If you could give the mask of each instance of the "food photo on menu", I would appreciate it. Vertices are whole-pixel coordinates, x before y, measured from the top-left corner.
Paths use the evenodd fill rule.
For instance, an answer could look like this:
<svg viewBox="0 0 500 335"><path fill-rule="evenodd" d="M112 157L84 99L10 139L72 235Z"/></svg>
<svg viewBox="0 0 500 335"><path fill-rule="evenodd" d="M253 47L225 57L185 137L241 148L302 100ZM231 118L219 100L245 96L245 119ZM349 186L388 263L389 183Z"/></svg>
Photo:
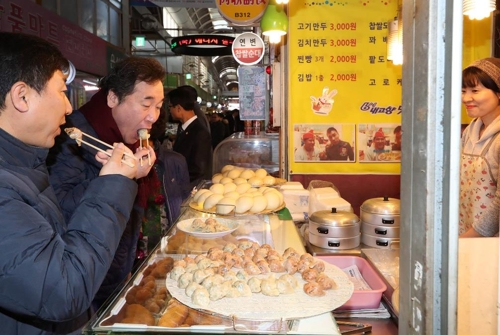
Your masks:
<svg viewBox="0 0 500 335"><path fill-rule="evenodd" d="M401 162L401 142L402 134L401 125L397 124L358 124L358 157L360 162Z"/></svg>
<svg viewBox="0 0 500 335"><path fill-rule="evenodd" d="M295 162L310 162L314 161L333 162L355 162L355 124L326 123L324 124L294 124L294 156Z"/></svg>

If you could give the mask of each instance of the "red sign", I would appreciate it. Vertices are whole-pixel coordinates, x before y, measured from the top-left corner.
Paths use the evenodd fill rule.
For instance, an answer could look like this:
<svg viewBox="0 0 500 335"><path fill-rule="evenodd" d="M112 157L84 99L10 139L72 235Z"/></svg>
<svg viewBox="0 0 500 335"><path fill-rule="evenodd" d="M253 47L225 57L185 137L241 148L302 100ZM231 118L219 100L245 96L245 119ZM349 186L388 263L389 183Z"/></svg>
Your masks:
<svg viewBox="0 0 500 335"><path fill-rule="evenodd" d="M231 55L231 48L234 38L230 36L216 35L190 35L186 36L175 37L171 41L171 50L176 54L200 56L214 56Z"/></svg>
<svg viewBox="0 0 500 335"><path fill-rule="evenodd" d="M263 40L256 34L247 32L237 36L233 43L232 50L233 56L238 63L244 65L252 65L256 64L261 61L264 55L265 50L265 46Z"/></svg>
<svg viewBox="0 0 500 335"><path fill-rule="evenodd" d="M78 70L101 76L107 73L106 53L107 51L107 42L100 38L73 24L54 13L28 0L18 0L12 1L4 0L0 0L0 31L23 33L35 35L43 38L53 43L60 49L64 56L70 60Z"/></svg>

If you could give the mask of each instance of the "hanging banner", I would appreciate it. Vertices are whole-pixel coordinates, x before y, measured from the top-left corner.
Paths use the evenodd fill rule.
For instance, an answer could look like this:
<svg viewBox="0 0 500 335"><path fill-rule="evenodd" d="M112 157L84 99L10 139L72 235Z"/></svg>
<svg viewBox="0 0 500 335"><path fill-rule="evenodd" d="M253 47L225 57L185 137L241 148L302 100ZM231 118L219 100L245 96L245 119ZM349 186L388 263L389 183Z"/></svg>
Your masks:
<svg viewBox="0 0 500 335"><path fill-rule="evenodd" d="M267 94L266 85L266 76L265 67L259 66L239 66L237 72L239 80L239 96L240 110L239 112L241 120L265 120L266 112L266 98Z"/></svg>
<svg viewBox="0 0 500 335"><path fill-rule="evenodd" d="M388 22L397 15L397 1L388 0L383 2L351 1L323 2L291 1L289 5L289 41L290 51L289 96L288 100L290 123L289 134L294 134L294 144L289 146L292 174L308 173L315 174L356 173L400 173L401 143L400 129L402 108L401 66L396 66L386 59L387 51Z"/></svg>

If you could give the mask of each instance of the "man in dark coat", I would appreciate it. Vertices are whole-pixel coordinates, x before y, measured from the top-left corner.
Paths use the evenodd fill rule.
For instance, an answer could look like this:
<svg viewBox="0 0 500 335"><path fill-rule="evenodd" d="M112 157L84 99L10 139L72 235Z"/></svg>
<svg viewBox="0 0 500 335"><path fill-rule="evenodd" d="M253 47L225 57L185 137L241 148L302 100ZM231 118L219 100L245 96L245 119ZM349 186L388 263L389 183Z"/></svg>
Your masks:
<svg viewBox="0 0 500 335"><path fill-rule="evenodd" d="M100 90L85 104L68 118L66 127L75 127L86 133L107 143L124 142L133 152L139 148L139 129L151 129L154 122L158 119L164 98L163 80L165 75L165 70L159 62L153 59L138 57L129 57L117 63L107 76L101 79L99 83ZM67 220L72 217L88 186L99 174L99 167L92 158L96 150L84 145L80 146L64 133L56 139L56 145L51 149L47 160L51 182L55 189L60 205ZM124 281L133 269L137 245L148 196L158 182L158 178L152 166L156 158L153 148L148 147L149 155L138 162L138 192L130 218L122 237L113 262L93 302L94 309L99 308L104 302ZM89 140L94 146L103 147L100 143Z"/></svg>
<svg viewBox="0 0 500 335"><path fill-rule="evenodd" d="M198 94L195 88L189 85L184 85L179 87L179 88L186 89L186 92L189 93L189 96L192 101L194 101L194 105L193 110L195 114L199 119L199 120L203 126L207 129L209 133L211 133L211 129L209 121L205 113L202 111L200 106L198 102L197 103Z"/></svg>
<svg viewBox="0 0 500 335"><path fill-rule="evenodd" d="M212 113L210 122L212 142L212 148L215 149L219 143L227 137L229 132L229 128L225 129L227 125L222 122L222 118L221 114L217 113Z"/></svg>
<svg viewBox="0 0 500 335"><path fill-rule="evenodd" d="M244 125L243 121L240 120L239 111L238 109L233 109L227 113L225 118L228 122L230 133L231 134L232 134L236 132L240 132L244 130Z"/></svg>
<svg viewBox="0 0 500 335"><path fill-rule="evenodd" d="M173 146L173 150L183 155L187 161L190 179L190 185L191 189L198 185L203 180L210 180L212 176L212 155L211 136L194 112L194 101L190 98L190 94L188 89L181 87L168 92L170 114L174 119L181 122L181 128Z"/></svg>
<svg viewBox="0 0 500 335"><path fill-rule="evenodd" d="M111 263L132 208L138 185L131 179L137 177L138 164L134 158L124 158L133 168L121 162L124 153L132 155L131 151L122 144L115 144L111 158L100 152L88 158L99 163L99 176L88 183L85 191L72 216L66 221L49 180L45 158L67 116L73 111L65 93L67 80L71 67L58 49L47 41L33 35L29 35L0 32L0 141L0 215L2 219L0 226L0 316L1 334L14 335L81 334L81 328L88 319L91 302L102 282ZM142 149L135 157L143 156L147 151Z"/></svg>

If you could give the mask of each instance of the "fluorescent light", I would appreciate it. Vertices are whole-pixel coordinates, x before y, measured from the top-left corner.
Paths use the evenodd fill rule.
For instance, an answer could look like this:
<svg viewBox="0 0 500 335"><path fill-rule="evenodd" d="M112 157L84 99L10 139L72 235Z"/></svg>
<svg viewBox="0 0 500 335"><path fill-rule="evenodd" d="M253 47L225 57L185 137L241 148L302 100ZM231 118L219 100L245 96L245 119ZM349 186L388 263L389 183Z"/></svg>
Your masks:
<svg viewBox="0 0 500 335"><path fill-rule="evenodd" d="M490 16L490 13L494 11L496 5L495 0L463 0L463 14L468 16L472 20L480 20Z"/></svg>
<svg viewBox="0 0 500 335"><path fill-rule="evenodd" d="M84 79L83 82L88 84L91 85L96 86L97 84L95 82Z"/></svg>
<svg viewBox="0 0 500 335"><path fill-rule="evenodd" d="M96 91L100 89L96 86L84 85L85 92L86 91Z"/></svg>

